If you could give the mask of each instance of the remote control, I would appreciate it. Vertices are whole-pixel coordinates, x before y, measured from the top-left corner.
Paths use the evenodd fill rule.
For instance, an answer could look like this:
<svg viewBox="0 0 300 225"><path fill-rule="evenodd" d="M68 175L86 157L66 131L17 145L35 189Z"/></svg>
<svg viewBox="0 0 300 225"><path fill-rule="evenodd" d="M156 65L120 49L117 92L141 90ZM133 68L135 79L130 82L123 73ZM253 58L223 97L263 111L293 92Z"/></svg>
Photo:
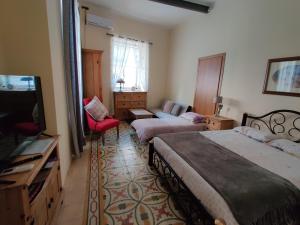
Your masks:
<svg viewBox="0 0 300 225"><path fill-rule="evenodd" d="M34 164L26 164L28 165L23 165L10 168L6 169L1 172L0 176L2 176L18 173L25 172L31 170L34 166Z"/></svg>

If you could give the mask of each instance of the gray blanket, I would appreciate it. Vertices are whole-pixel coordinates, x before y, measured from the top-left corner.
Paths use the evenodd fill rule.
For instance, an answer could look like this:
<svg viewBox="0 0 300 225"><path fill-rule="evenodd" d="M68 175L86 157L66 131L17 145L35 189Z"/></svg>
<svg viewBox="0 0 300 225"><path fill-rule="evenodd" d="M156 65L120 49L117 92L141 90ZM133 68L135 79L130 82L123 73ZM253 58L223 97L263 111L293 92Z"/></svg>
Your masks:
<svg viewBox="0 0 300 225"><path fill-rule="evenodd" d="M163 134L158 136L165 142L220 194L229 206L235 218L240 225L281 225L293 223L300 224L299 218L300 210L300 190L287 180L261 167L233 152L203 136L197 132L183 132L185 133Z"/></svg>

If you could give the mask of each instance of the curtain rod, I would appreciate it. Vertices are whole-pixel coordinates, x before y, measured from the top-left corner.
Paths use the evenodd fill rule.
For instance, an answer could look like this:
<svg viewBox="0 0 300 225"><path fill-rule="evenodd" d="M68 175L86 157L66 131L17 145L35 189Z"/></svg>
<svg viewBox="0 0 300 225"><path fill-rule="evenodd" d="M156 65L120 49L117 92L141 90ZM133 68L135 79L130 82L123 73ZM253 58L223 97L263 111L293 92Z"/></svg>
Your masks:
<svg viewBox="0 0 300 225"><path fill-rule="evenodd" d="M114 37L115 36L121 38L135 41L140 42L144 42L142 43L146 42L150 45L153 45L153 43L148 41L138 40L133 38L127 37L121 36L123 35L118 35L110 33L106 33L107 36L111 36Z"/></svg>

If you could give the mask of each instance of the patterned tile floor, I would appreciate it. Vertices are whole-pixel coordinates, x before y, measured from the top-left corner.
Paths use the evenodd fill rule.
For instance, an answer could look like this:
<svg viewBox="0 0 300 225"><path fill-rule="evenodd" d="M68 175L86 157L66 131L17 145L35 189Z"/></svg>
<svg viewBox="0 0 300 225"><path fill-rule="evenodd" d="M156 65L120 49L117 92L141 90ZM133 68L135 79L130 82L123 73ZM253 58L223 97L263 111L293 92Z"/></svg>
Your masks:
<svg viewBox="0 0 300 225"><path fill-rule="evenodd" d="M103 224L116 225L150 225L154 224L159 225L181 225L185 224L183 217L175 207L172 199L165 187L161 185L160 179L157 173L149 168L147 164L148 152L148 146L139 143L133 131L127 123L120 124L120 138L116 141L116 132L113 130L106 134L106 143L101 152L101 162L102 188L103 208L104 212L100 213ZM101 146L100 141L97 142L98 147Z"/></svg>

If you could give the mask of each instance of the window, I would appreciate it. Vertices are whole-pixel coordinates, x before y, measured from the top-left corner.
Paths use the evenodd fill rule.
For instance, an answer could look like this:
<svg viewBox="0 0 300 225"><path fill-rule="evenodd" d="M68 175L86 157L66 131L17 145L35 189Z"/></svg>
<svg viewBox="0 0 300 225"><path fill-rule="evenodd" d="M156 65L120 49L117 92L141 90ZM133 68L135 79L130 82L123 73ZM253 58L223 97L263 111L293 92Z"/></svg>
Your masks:
<svg viewBox="0 0 300 225"><path fill-rule="evenodd" d="M144 91L148 91L148 75L149 53L149 44L147 43L125 39L124 38L112 37L112 58L111 65L112 89L115 90L119 88L119 84L116 83L118 79L122 78L125 82L124 85L124 89L130 90L133 89Z"/></svg>

